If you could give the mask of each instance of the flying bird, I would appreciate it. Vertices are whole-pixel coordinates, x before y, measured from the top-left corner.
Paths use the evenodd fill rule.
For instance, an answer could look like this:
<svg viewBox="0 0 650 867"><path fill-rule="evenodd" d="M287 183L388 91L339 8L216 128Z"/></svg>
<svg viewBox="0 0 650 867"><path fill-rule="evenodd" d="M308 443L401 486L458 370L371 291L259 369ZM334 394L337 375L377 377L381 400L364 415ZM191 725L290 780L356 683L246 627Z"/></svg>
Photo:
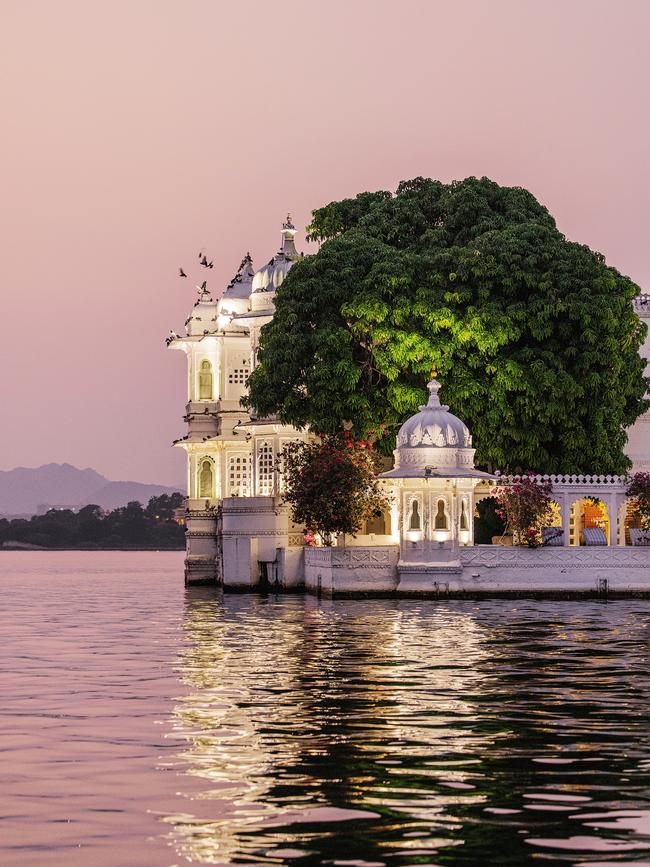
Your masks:
<svg viewBox="0 0 650 867"><path fill-rule="evenodd" d="M206 267L208 267L208 261L206 256L204 254L203 257L201 259L200 264Z"/></svg>
<svg viewBox="0 0 650 867"><path fill-rule="evenodd" d="M182 267L180 267L179 270L179 276L182 277L187 277L187 275L184 271Z"/></svg>
<svg viewBox="0 0 650 867"><path fill-rule="evenodd" d="M207 266L208 268L212 269L213 267L213 261L210 261Z"/></svg>

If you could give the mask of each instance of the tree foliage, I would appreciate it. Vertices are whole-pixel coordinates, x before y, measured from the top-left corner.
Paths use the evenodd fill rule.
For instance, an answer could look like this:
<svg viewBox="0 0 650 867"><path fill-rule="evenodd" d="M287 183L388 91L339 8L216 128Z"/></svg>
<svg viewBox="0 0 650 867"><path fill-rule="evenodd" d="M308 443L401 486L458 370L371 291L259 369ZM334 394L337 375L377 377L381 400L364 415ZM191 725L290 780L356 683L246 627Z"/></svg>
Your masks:
<svg viewBox="0 0 650 867"><path fill-rule="evenodd" d="M185 537L184 527L174 522L174 510L183 505L184 497L179 493L150 498L146 509L137 501L129 502L126 506L105 512L96 504L84 506L77 512L67 509L60 510L52 509L43 515L36 515L29 519L0 520L0 547L6 542L16 542L52 548L117 549L123 548L140 549L160 548L177 549L184 547Z"/></svg>
<svg viewBox="0 0 650 867"><path fill-rule="evenodd" d="M250 403L261 414L277 414L285 422L326 434L340 430L341 420L350 419L359 438L379 430L385 448L392 448L397 427L426 399L425 385L433 365L443 383L445 400L473 431L479 465L505 470L532 467L541 472L622 472L630 465L624 454L625 430L646 408L644 366L638 352L646 330L630 304L639 287L605 263L603 256L565 238L548 212L526 189L502 187L486 178L471 178L450 184L419 178L401 183L396 193L367 193L314 210L309 236L322 242L319 252L296 263L277 292L275 318L262 329L259 364L249 379Z"/></svg>
<svg viewBox="0 0 650 867"><path fill-rule="evenodd" d="M280 461L285 487L283 498L290 505L294 521L319 534L327 545L331 544L332 536L339 533L356 534L366 519L380 516L389 503L376 476L381 469L381 459L367 442L355 442L346 434L327 436L317 443L291 442L283 450Z"/></svg>
<svg viewBox="0 0 650 867"><path fill-rule="evenodd" d="M645 530L650 530L650 473L646 472L637 472L631 478L630 483L626 491L627 495L632 498L630 505L630 514L640 519L641 527Z"/></svg>

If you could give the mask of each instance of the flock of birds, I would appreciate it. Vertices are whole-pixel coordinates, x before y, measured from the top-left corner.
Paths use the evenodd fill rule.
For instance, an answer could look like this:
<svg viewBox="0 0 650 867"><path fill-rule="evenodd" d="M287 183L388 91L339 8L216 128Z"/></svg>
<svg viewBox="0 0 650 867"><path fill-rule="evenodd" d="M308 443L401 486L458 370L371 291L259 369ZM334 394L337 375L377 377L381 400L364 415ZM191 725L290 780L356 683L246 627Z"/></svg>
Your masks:
<svg viewBox="0 0 650 867"><path fill-rule="evenodd" d="M201 250L198 255L199 264L208 269L213 269L213 260L208 261L205 251ZM204 292L207 288L207 281L203 281L200 286L196 287L199 292ZM179 277L184 278L188 276L182 265L179 269Z"/></svg>
<svg viewBox="0 0 650 867"><path fill-rule="evenodd" d="M213 261L207 259L204 250L201 250L198 255L199 264L207 269L213 269ZM201 284L196 286L200 296L207 291L207 280L204 280ZM172 330L169 336L166 340L167 345L179 336L177 333ZM179 269L179 277L184 278L189 277L182 266ZM196 307L198 302L194 302ZM186 320L186 325L189 320Z"/></svg>
<svg viewBox="0 0 650 867"><path fill-rule="evenodd" d="M208 261L208 260L203 250L201 250L198 256L199 262L201 265L209 269L213 269L213 261ZM179 269L179 276L185 278L188 276L184 270L182 266Z"/></svg>

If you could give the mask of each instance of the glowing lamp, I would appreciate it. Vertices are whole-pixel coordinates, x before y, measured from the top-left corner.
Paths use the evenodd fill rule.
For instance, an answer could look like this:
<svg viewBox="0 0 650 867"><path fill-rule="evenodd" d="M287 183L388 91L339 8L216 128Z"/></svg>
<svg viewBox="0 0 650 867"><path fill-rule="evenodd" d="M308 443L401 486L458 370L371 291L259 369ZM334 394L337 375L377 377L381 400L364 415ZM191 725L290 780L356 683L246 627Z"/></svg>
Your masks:
<svg viewBox="0 0 650 867"><path fill-rule="evenodd" d="M450 538L450 534L448 530L442 529L434 529L433 533L433 537L436 542L442 543L446 541Z"/></svg>
<svg viewBox="0 0 650 867"><path fill-rule="evenodd" d="M462 545L468 545L470 538L470 531L467 529L459 529L459 540Z"/></svg>
<svg viewBox="0 0 650 867"><path fill-rule="evenodd" d="M414 543L421 540L422 536L422 530L408 530L406 533L407 540Z"/></svg>

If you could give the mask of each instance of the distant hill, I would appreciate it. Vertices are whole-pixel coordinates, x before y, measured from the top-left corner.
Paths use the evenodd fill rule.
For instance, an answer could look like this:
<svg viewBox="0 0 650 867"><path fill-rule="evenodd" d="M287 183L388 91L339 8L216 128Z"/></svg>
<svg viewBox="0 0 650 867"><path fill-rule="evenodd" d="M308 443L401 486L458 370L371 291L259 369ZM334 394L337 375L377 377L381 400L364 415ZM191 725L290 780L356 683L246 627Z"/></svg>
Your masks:
<svg viewBox="0 0 650 867"><path fill-rule="evenodd" d="M66 507L75 508L92 503L107 509L113 509L135 499L145 505L151 497L175 492L179 488L128 481L112 481L90 468L81 470L67 463L61 464L50 463L37 468L20 467L7 471L0 471L0 515L8 516L29 515L44 511L46 507Z"/></svg>

